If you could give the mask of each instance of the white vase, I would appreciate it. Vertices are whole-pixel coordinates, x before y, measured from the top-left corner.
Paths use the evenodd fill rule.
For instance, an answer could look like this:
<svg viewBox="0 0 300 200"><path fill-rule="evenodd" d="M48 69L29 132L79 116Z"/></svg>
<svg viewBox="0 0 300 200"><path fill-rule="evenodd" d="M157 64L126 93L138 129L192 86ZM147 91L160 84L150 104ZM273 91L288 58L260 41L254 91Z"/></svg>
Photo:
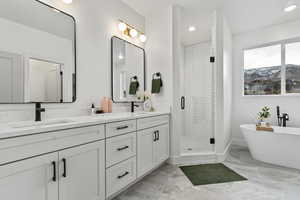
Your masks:
<svg viewBox="0 0 300 200"><path fill-rule="evenodd" d="M150 112L152 107L152 101L149 99L145 101L143 105L144 111Z"/></svg>
<svg viewBox="0 0 300 200"><path fill-rule="evenodd" d="M266 127L267 126L267 122L263 121L259 124L263 127Z"/></svg>

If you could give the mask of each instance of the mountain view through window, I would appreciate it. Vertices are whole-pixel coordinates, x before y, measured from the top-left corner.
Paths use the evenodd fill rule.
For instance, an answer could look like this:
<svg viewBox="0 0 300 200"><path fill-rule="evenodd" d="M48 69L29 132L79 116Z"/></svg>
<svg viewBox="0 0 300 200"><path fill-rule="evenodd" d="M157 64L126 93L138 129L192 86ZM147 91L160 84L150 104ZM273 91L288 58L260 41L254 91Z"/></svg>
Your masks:
<svg viewBox="0 0 300 200"><path fill-rule="evenodd" d="M293 43L282 43L274 45L252 49L246 50L244 52L244 95L276 95L287 94L300 93L300 42L295 42Z"/></svg>

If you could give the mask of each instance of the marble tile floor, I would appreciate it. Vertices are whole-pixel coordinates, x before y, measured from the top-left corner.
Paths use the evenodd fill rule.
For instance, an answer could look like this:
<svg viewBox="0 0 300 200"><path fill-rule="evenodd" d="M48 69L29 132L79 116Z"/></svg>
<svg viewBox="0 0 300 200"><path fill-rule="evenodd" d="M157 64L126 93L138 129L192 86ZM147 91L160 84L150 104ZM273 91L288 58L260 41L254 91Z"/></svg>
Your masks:
<svg viewBox="0 0 300 200"><path fill-rule="evenodd" d="M193 186L178 167L170 165L165 165L148 176L124 193L114 199L115 200L300 200L300 170L291 169L272 165L260 162L253 159L247 149L239 146L233 146L230 155L224 163L227 166L234 170L241 175L249 179L247 181L217 184L201 186Z"/></svg>

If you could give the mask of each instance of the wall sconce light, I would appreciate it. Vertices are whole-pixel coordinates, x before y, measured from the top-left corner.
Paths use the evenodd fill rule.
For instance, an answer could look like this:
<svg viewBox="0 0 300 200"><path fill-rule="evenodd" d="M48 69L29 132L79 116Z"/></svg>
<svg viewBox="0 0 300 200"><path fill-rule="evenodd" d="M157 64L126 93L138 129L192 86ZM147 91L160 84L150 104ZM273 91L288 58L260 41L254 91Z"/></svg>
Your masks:
<svg viewBox="0 0 300 200"><path fill-rule="evenodd" d="M145 41L146 43L147 37L143 34L141 34L140 37L140 41L144 43Z"/></svg>
<svg viewBox="0 0 300 200"><path fill-rule="evenodd" d="M121 33L129 37L134 38L138 37L139 35L139 40L144 43L146 42L147 38L144 33L131 26L120 20L118 26L119 31L123 32Z"/></svg>
<svg viewBox="0 0 300 200"><path fill-rule="evenodd" d="M131 29L129 33L130 33L130 36L134 38L137 37L138 33L135 29Z"/></svg>
<svg viewBox="0 0 300 200"><path fill-rule="evenodd" d="M62 0L63 2L67 4L70 4L74 1L72 0Z"/></svg>
<svg viewBox="0 0 300 200"><path fill-rule="evenodd" d="M123 22L120 22L118 26L119 30L122 32L123 32L127 29L127 25Z"/></svg>

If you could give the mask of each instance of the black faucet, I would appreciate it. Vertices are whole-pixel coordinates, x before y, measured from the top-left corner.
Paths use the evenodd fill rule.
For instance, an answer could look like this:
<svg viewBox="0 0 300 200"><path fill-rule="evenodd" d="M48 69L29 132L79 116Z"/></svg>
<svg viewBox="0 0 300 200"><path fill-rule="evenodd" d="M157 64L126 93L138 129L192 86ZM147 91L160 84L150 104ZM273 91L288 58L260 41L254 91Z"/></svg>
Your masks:
<svg viewBox="0 0 300 200"><path fill-rule="evenodd" d="M35 121L37 122L41 121L41 113L46 111L44 107L43 109L41 106L41 103L37 102L36 104L35 102Z"/></svg>
<svg viewBox="0 0 300 200"><path fill-rule="evenodd" d="M286 127L287 125L287 123L285 122L289 121L289 115L286 113L284 113L280 114L280 108L281 107L277 106L277 114L278 122L278 126Z"/></svg>
<svg viewBox="0 0 300 200"><path fill-rule="evenodd" d="M135 107L139 107L139 105L135 105L135 102L131 102L131 112L134 113L135 111Z"/></svg>

